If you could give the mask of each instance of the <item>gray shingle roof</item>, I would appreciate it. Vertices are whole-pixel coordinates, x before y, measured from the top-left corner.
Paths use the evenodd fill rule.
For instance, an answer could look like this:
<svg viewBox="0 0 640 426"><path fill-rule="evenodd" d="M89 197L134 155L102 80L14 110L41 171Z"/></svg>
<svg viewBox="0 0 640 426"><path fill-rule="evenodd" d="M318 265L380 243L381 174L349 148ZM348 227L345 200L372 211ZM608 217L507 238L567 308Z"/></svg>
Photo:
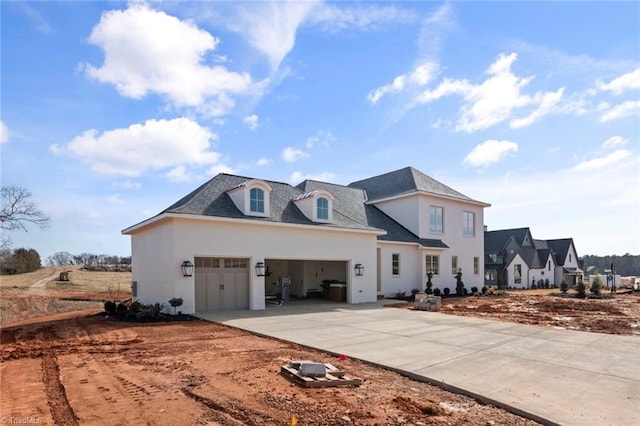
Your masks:
<svg viewBox="0 0 640 426"><path fill-rule="evenodd" d="M423 247L438 248L447 248L449 247L440 240L434 239L421 239L373 205L365 204L366 198L365 193L362 189L327 183L309 180L305 180L296 187L302 191L307 192L322 189L334 195L335 199L333 202L334 212L339 211L357 221L363 221L372 227L386 230L387 234L378 236L378 240L414 243L422 245Z"/></svg>
<svg viewBox="0 0 640 426"><path fill-rule="evenodd" d="M216 176L162 212L167 213L213 216L264 221L321 226L366 230L377 230L360 217L342 211L337 207L342 205L351 206L358 204L351 200L334 200L333 224L317 223L310 220L301 212L292 200L308 191L304 191L285 183L263 180L273 188L270 194L270 217L258 217L244 215L236 206L226 191L232 188L237 187L251 178L221 173Z"/></svg>
<svg viewBox="0 0 640 426"><path fill-rule="evenodd" d="M573 243L572 237L563 239L547 240L548 246L552 249L555 254L557 264L560 266L564 265L564 262L568 254L570 248Z"/></svg>
<svg viewBox="0 0 640 426"><path fill-rule="evenodd" d="M423 192L457 199L477 203L478 202L438 181L411 167L401 169L376 176L351 183L348 187L360 188L366 191L369 203L370 202L396 196L419 192Z"/></svg>

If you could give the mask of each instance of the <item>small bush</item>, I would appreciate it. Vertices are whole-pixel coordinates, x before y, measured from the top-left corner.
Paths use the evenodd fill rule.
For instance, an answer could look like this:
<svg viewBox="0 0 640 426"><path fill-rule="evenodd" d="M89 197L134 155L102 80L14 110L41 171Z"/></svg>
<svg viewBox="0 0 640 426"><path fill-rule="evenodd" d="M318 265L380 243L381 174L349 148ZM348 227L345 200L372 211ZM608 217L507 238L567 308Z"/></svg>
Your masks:
<svg viewBox="0 0 640 426"><path fill-rule="evenodd" d="M481 292L483 295L487 295L486 294L488 290L488 287L487 286L483 286L481 290Z"/></svg>
<svg viewBox="0 0 640 426"><path fill-rule="evenodd" d="M129 310L134 313L138 313L142 310L142 306L143 306L139 301L135 301L130 305Z"/></svg>
<svg viewBox="0 0 640 426"><path fill-rule="evenodd" d="M112 315L116 313L117 304L113 301L106 301L104 304L104 309L107 313Z"/></svg>
<svg viewBox="0 0 640 426"><path fill-rule="evenodd" d="M425 293L429 295L434 294L434 293L436 289L437 290L439 291L440 290L436 288L434 291L434 289L430 288L432 287L427 287Z"/></svg>
<svg viewBox="0 0 640 426"><path fill-rule="evenodd" d="M590 292L595 295L600 295L601 290L602 286L602 282L599 276L597 276L599 275L595 276L593 280L590 288Z"/></svg>
<svg viewBox="0 0 640 426"><path fill-rule="evenodd" d="M116 308L116 312L119 314L123 314L127 312L128 310L128 306L123 303L118 303Z"/></svg>
<svg viewBox="0 0 640 426"><path fill-rule="evenodd" d="M471 288L471 292L473 295L477 295L478 293L478 287L474 286Z"/></svg>
<svg viewBox="0 0 640 426"><path fill-rule="evenodd" d="M449 296L450 292L450 289L447 287L445 287L443 291L444 296Z"/></svg>
<svg viewBox="0 0 640 426"><path fill-rule="evenodd" d="M433 294L436 296L441 296L441 290L439 288L435 288L434 290L433 288ZM426 293L429 294L431 293ZM429 288L428 290L430 290Z"/></svg>
<svg viewBox="0 0 640 426"><path fill-rule="evenodd" d="M581 298L585 298L586 296L586 287L583 281L579 281L576 285L576 297Z"/></svg>
<svg viewBox="0 0 640 426"><path fill-rule="evenodd" d="M549 289L550 287L550 281L547 277L547 279L545 279L544 283L545 289Z"/></svg>
<svg viewBox="0 0 640 426"><path fill-rule="evenodd" d="M562 293L566 293L568 290L568 286L567 282L563 280L561 283L560 288L560 289Z"/></svg>

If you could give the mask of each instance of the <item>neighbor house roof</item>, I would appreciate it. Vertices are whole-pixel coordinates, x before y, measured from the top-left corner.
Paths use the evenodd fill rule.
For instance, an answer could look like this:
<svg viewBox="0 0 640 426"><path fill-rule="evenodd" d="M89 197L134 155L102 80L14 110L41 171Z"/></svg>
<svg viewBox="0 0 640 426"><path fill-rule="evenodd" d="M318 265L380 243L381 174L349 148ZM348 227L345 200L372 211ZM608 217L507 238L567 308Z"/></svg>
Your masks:
<svg viewBox="0 0 640 426"><path fill-rule="evenodd" d="M489 231L484 231L484 243L485 253L490 254L497 254L504 248L509 239L513 237L514 241L521 247L525 237L530 232L529 228L516 228L512 229Z"/></svg>
<svg viewBox="0 0 640 426"><path fill-rule="evenodd" d="M570 248L573 244L572 238L564 238L566 239L561 239L547 240L548 246L552 249L556 256L556 261L558 265L563 266L566 258ZM577 258L577 252L576 255Z"/></svg>
<svg viewBox="0 0 640 426"><path fill-rule="evenodd" d="M473 199L428 176L412 167L407 167L401 169L376 176L351 183L348 187L359 188L365 190L369 202L372 203L381 200L414 193L425 193L460 200L485 206L490 205Z"/></svg>

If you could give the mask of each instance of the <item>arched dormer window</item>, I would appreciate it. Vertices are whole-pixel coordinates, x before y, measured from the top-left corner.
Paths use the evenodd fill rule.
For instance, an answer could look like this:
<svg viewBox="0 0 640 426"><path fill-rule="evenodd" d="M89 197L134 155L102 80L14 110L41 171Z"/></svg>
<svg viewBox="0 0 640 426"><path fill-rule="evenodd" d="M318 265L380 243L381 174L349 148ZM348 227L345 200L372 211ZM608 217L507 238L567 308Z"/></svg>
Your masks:
<svg viewBox="0 0 640 426"><path fill-rule="evenodd" d="M250 211L254 213L265 213L264 195L264 191L262 189L253 187L250 191Z"/></svg>
<svg viewBox="0 0 640 426"><path fill-rule="evenodd" d="M260 217L269 217L270 213L270 193L273 188L264 181L256 179L250 179L250 180L242 182L226 190L227 193L231 198L235 205L244 215Z"/></svg>
<svg viewBox="0 0 640 426"><path fill-rule="evenodd" d="M317 218L320 220L329 220L329 202L326 198L322 197L318 197L316 202L317 206Z"/></svg>
<svg viewBox="0 0 640 426"><path fill-rule="evenodd" d="M310 220L317 223L332 223L332 213L334 196L326 190L314 190L314 191L302 194L292 199L303 214Z"/></svg>

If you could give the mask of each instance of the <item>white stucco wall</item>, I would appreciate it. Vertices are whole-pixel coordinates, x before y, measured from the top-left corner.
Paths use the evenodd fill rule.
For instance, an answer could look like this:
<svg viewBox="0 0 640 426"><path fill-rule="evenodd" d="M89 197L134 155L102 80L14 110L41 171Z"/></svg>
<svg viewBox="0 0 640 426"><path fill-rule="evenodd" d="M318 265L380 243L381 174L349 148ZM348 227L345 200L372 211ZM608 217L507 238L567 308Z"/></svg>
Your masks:
<svg viewBox="0 0 640 426"><path fill-rule="evenodd" d="M507 272L508 276L507 285L508 288L515 288L522 289L527 288L528 284L528 280L529 270L527 265L518 253L507 266ZM522 278L520 283L515 283L515 265L520 263L521 267L521 278Z"/></svg>
<svg viewBox="0 0 640 426"><path fill-rule="evenodd" d="M412 289L425 290L425 282L423 282L420 265L422 261L421 251L416 244L408 244L385 242L379 242L380 254L380 262L381 294L388 298L395 295L399 292L405 292L409 295ZM393 275L392 260L392 254L399 254L400 266L400 271L399 275Z"/></svg>
<svg viewBox="0 0 640 426"><path fill-rule="evenodd" d="M192 314L195 310L195 299L194 277L182 277L179 266L185 260L192 260L196 257L240 257L249 259L250 273L249 307L253 310L265 308L265 277L257 277L253 269L254 263L268 259L311 260L331 260L347 262L347 303L372 302L376 300L376 234L369 232L350 232L318 227L307 227L273 224L269 222L199 219L172 218L164 223L132 234L133 279L138 281L138 298L142 303L166 302L172 297L180 297L184 299L183 312ZM365 276L356 277L353 267L357 262L365 265Z"/></svg>
<svg viewBox="0 0 640 426"><path fill-rule="evenodd" d="M375 206L391 217L403 226L415 234L419 236L420 219L419 204L417 195L415 196L403 197L385 201L379 203L375 203Z"/></svg>

